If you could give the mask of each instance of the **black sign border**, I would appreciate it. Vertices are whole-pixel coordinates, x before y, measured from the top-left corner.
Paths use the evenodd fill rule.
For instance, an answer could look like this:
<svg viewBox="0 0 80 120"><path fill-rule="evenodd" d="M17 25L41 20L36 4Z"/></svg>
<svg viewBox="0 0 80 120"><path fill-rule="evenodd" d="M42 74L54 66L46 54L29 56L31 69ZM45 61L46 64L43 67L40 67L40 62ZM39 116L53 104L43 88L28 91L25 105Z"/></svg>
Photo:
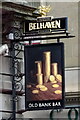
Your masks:
<svg viewBox="0 0 80 120"><path fill-rule="evenodd" d="M25 110L28 111L39 110L43 110L56 109L64 109L65 107L65 76L64 67L65 69L64 64L64 43L62 42L60 43L56 43L44 44L32 45L28 45L26 46L25 44L24 49L24 65L25 79ZM61 106L51 107L53 106L49 107L43 107L39 108L41 107L37 108L39 107L28 108L27 105L29 104L26 100L26 95L27 97L26 90L26 81L27 77L26 72L26 66L25 68L26 62L26 56L25 58L26 52L26 48L30 47L34 47L33 48L37 46L41 46L39 47L44 46L49 46L49 45L53 46L51 45L55 45L59 46L57 45L61 46L61 57L62 55L61 59L62 63L61 61L62 71L62 77L63 75L62 80L62 100L49 100L45 101L47 100L41 101L34 101L32 102L28 101L33 104L37 103L40 104L38 103L52 102L50 103L55 102L60 102L61 104Z"/></svg>

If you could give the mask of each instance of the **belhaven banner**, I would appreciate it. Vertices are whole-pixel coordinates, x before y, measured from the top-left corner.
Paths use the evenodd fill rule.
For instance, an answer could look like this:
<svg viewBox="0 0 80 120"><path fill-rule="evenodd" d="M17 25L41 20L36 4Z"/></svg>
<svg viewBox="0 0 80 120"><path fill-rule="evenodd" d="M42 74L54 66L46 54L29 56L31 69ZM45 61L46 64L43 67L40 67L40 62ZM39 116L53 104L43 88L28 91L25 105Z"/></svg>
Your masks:
<svg viewBox="0 0 80 120"><path fill-rule="evenodd" d="M63 30L67 31L68 27L67 24L68 26L67 21L68 23L68 18L67 17L59 18L54 18L49 20L48 17L45 17L45 21L44 19L40 19L40 17L38 20L28 21L25 22L25 33L28 32L36 31L40 30L44 30L49 29L54 31L59 30L63 31L61 30Z"/></svg>
<svg viewBox="0 0 80 120"><path fill-rule="evenodd" d="M32 45L25 46L24 59L25 57L25 104L26 110L35 110L56 109L60 109L64 107L64 73L64 44L62 43L53 43L51 44L44 44Z"/></svg>

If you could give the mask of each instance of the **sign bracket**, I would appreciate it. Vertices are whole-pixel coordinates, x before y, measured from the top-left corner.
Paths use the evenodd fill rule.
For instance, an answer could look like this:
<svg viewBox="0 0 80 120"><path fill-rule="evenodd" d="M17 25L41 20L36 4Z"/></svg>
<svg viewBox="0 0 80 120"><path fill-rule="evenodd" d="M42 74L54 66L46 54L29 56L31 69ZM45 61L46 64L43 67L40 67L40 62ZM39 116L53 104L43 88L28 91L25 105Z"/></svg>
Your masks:
<svg viewBox="0 0 80 120"><path fill-rule="evenodd" d="M59 37L57 40L57 43L61 42L60 41Z"/></svg>

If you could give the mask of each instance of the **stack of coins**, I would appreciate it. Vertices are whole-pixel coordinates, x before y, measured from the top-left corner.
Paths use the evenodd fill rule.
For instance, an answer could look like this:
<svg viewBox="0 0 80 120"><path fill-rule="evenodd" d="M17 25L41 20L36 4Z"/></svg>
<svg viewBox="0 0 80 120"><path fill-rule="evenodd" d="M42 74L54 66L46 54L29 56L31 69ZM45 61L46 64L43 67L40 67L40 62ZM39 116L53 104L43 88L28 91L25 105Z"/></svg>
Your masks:
<svg viewBox="0 0 80 120"><path fill-rule="evenodd" d="M42 85L43 83L43 74L36 74L37 82L37 84Z"/></svg>
<svg viewBox="0 0 80 120"><path fill-rule="evenodd" d="M36 66L37 74L36 73L37 84L42 85L43 84L43 80L42 67L42 62L40 61L35 61Z"/></svg>
<svg viewBox="0 0 80 120"><path fill-rule="evenodd" d="M42 70L42 62L40 61L35 61L36 67L36 72L37 74L41 74Z"/></svg>
<svg viewBox="0 0 80 120"><path fill-rule="evenodd" d="M54 63L52 62L51 64L51 52L50 51L46 51L44 52L43 53L43 67L42 65L42 61L35 61L36 69L36 78L37 82L36 89L31 92L34 94L38 94L41 90L43 92L48 90L48 88L44 85L42 84L47 82L48 82L48 81L54 84L51 86L54 88L59 88L59 85L56 83L61 82L62 82L62 77L59 73L58 75L58 63ZM54 91L55 94L61 94L62 91L58 90ZM27 86L29 88L32 86L29 86L31 85ZM43 75L42 73L43 70Z"/></svg>
<svg viewBox="0 0 80 120"><path fill-rule="evenodd" d="M51 83L57 83L57 82L54 75L50 75L49 80Z"/></svg>
<svg viewBox="0 0 80 120"><path fill-rule="evenodd" d="M48 82L51 72L51 67L50 69L51 64L50 66L51 62L51 57L50 56L51 52L49 51L45 51L47 52L43 52L43 67L44 77L44 81L45 83Z"/></svg>
<svg viewBox="0 0 80 120"><path fill-rule="evenodd" d="M62 82L62 76L59 74L57 74L56 77L59 82Z"/></svg>
<svg viewBox="0 0 80 120"><path fill-rule="evenodd" d="M52 75L56 76L58 73L58 64L56 63L52 63L51 66L52 71Z"/></svg>

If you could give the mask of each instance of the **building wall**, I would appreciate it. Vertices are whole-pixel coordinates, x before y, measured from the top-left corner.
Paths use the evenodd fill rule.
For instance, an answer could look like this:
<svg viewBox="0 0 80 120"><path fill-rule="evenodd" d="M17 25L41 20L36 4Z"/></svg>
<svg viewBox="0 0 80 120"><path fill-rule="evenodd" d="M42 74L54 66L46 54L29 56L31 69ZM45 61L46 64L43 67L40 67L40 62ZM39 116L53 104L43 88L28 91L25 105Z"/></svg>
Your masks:
<svg viewBox="0 0 80 120"><path fill-rule="evenodd" d="M55 17L68 17L68 31L72 34L70 35L75 35L75 38L65 39L60 41L63 41L65 45L65 91L68 92L74 92L78 91L78 86L80 83L80 81L78 85L78 73L80 72L80 63L78 61L80 52L78 53L78 21L78 3L70 2L64 3L66 2L46 2L48 3L43 3L41 4L46 4L51 6L51 10L47 15ZM51 110L45 110L43 111L32 111L25 112L22 114L17 116L19 119L19 117L26 118L48 118L49 120ZM0 105L0 111L3 110L3 111L7 110L8 111L12 111L12 105L11 101L12 97L11 95L1 94L0 93L0 97L3 102L2 101L2 105ZM9 77L4 76L0 76L0 88L7 89L11 89L12 87L11 78ZM0 55L0 60L3 62L0 62L0 66L1 70L0 72L10 72L10 60L4 57L1 57ZM24 103L25 99L24 96L19 96L19 100L17 104L17 109L19 110L24 109L25 104ZM63 114L65 118L69 117L67 116L68 110L63 110L63 111L57 114L56 110L55 113L55 117L61 118L60 117L64 118L63 117ZM9 113L5 113L1 114L1 111L0 113L3 117L4 118L9 118L11 114ZM30 1L29 5L36 6L37 8L38 4L37 2L32 3L30 3L34 1ZM51 42L55 42L55 40L48 40L47 43ZM23 80L23 86L25 82ZM22 56L23 58L23 55L19 55ZM23 69L23 66L22 67ZM74 114L73 115L74 117Z"/></svg>
<svg viewBox="0 0 80 120"><path fill-rule="evenodd" d="M68 17L68 32L75 36L74 38L60 40L63 42L64 42L65 48L65 67L76 67L80 66L80 64L78 64L78 3L76 2L49 2L46 4L51 6L51 10L47 15L53 16L54 18L57 17L57 18L60 17ZM49 40L48 41L49 43Z"/></svg>

